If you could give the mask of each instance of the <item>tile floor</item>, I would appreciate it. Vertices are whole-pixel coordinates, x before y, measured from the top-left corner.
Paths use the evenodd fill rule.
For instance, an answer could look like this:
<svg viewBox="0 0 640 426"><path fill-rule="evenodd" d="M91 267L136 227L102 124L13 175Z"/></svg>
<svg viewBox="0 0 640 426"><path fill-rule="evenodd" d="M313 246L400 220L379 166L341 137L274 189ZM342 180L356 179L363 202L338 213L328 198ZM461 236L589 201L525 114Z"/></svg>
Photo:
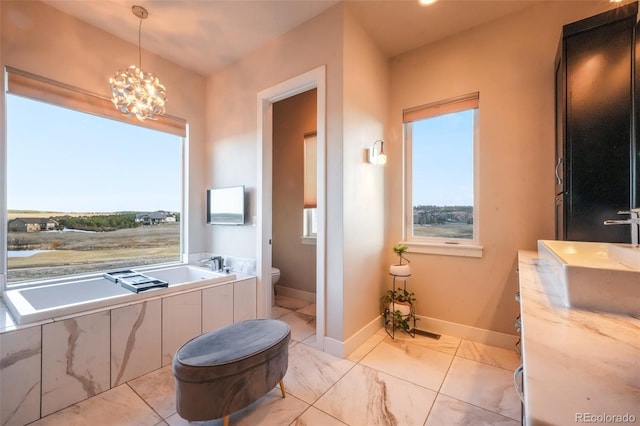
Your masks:
<svg viewBox="0 0 640 426"><path fill-rule="evenodd" d="M273 316L287 322L292 329L292 340L289 351L289 368L284 380L287 397L282 399L279 389L275 389L253 404L230 417L231 425L359 426L382 425L410 426L492 425L519 426L520 402L513 387L512 376L520 361L516 352L446 336L437 340L421 336L413 338L398 332L394 341L382 329L344 360L315 349L315 305L286 297L277 297L277 306L273 308ZM189 423L175 412L173 379L170 365L36 421L32 425L130 425L141 426L168 425L173 426L193 424L207 426L221 426L222 420Z"/></svg>

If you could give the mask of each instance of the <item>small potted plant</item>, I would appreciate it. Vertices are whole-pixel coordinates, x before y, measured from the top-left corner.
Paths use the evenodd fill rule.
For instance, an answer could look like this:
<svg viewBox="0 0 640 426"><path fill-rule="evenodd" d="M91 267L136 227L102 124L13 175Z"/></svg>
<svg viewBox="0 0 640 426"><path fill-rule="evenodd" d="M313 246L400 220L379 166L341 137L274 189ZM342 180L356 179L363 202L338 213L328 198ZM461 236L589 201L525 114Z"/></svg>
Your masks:
<svg viewBox="0 0 640 426"><path fill-rule="evenodd" d="M398 289L394 290L388 290L381 300L383 308L383 314L385 319L385 323L391 323L409 333L412 327L410 325L410 321L413 311L413 304L415 301L414 293L409 292L405 289Z"/></svg>
<svg viewBox="0 0 640 426"><path fill-rule="evenodd" d="M404 253L408 250L408 246L404 244L398 244L394 245L393 250L399 257L399 262L390 266L389 273L394 276L401 280L405 280L411 275L410 270L409 260L405 257L404 258ZM403 263L404 260L407 263Z"/></svg>

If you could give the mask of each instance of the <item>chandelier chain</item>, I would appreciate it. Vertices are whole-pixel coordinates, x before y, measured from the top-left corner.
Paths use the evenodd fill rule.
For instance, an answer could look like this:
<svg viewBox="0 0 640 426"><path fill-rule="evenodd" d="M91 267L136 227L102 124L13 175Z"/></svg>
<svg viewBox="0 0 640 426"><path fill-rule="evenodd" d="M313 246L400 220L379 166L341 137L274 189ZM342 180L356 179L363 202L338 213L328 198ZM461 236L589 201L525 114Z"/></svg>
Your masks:
<svg viewBox="0 0 640 426"><path fill-rule="evenodd" d="M141 63L141 28L143 19L141 16L139 23L138 46L139 44L139 68L142 68Z"/></svg>

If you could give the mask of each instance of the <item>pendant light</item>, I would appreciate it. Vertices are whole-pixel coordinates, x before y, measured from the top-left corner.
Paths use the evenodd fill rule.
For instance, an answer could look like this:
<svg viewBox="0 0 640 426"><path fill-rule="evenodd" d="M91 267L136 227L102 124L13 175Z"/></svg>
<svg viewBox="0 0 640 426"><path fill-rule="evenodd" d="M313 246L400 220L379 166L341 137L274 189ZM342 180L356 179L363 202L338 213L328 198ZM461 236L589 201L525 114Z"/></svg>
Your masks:
<svg viewBox="0 0 640 426"><path fill-rule="evenodd" d="M119 71L109 79L112 92L112 101L116 108L127 116L135 116L141 121L148 119L155 120L165 112L166 90L155 75L141 70L141 32L142 20L146 19L150 13L142 6L134 5L131 12L140 19L138 36L139 65L130 65L126 71Z"/></svg>

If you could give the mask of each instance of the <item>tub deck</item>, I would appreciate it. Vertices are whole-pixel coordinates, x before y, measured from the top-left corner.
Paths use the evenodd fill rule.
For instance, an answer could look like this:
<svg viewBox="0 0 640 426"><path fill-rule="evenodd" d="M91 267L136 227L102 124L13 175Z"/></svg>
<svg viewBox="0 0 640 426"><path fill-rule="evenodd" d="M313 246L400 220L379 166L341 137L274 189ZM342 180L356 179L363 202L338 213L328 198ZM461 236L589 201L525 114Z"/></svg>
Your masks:
<svg viewBox="0 0 640 426"><path fill-rule="evenodd" d="M16 323L20 325L69 315L119 304L194 288L232 281L236 279L236 275L211 271L202 267L184 264L153 269L139 269L140 273L168 283L167 287L160 287L137 293L122 287L120 283L116 283L101 276L86 277L82 279L53 281L49 284L36 287L28 287L4 291L3 298Z"/></svg>

